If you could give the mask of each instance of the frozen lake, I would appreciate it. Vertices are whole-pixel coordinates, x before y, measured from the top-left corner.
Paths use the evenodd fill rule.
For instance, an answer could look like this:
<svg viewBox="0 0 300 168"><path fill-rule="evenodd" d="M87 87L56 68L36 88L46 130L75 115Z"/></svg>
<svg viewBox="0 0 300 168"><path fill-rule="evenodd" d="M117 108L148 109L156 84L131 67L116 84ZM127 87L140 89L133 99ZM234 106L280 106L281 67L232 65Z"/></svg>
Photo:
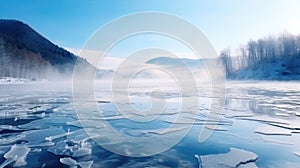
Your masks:
<svg viewBox="0 0 300 168"><path fill-rule="evenodd" d="M189 95L181 95L176 88L168 84L162 88L160 84L153 90L142 87L132 87L129 102L120 99L116 102L111 98L110 89L100 83L96 83L95 90L96 103L101 113L86 109L86 117L83 124L89 131L89 137L86 133L78 119L74 106L71 83L53 83L40 82L12 84L0 84L0 167L66 167L70 166L79 167L193 167L300 167L300 84L296 82L264 82L247 81L243 82L226 82L226 97L224 111L219 120L206 120L209 113L211 100L210 92L205 85L199 88L199 105L190 104L181 109L180 101L182 97L188 100L194 96L195 91L191 91ZM169 149L152 156L146 156L151 149L160 148L162 144L171 143L172 139L163 139L155 145L151 144L137 144L136 150L128 147L129 142L125 142L107 129L109 127L122 134L134 137L146 137L170 135L165 137L179 136L192 124L191 128L181 140ZM136 114L129 110L123 115L117 112L117 107L127 109L129 105L140 110L151 108L151 102L154 107L156 102L167 101L163 112L159 111L149 114ZM129 157L116 154L97 144L97 140L108 147L127 154L131 155L144 153L145 157ZM199 142L199 135L202 129L215 129L212 135L204 142ZM175 120L179 113L183 113L183 119ZM149 95L153 97L152 102L149 101ZM166 128L175 125L171 130ZM119 94L128 95L121 92ZM140 119L145 119L142 123Z"/></svg>

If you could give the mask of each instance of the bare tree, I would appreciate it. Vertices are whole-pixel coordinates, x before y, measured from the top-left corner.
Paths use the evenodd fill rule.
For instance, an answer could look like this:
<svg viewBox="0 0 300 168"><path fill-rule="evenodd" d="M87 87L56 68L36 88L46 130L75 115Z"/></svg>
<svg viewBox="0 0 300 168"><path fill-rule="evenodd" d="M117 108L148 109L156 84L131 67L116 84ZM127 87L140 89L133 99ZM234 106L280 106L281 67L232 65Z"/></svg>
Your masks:
<svg viewBox="0 0 300 168"><path fill-rule="evenodd" d="M221 61L223 64L225 68L226 72L226 76L229 77L230 77L231 73L232 75L233 69L233 63L231 57L231 53L230 49L226 48L228 49L223 49L225 50L221 51L220 57Z"/></svg>

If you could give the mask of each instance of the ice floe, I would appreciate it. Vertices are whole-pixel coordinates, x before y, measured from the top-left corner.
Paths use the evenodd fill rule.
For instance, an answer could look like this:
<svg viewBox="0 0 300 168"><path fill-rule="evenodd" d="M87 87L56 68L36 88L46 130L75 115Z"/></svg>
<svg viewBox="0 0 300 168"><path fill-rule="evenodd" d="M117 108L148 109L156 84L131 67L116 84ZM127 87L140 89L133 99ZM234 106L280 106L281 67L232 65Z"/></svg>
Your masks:
<svg viewBox="0 0 300 168"><path fill-rule="evenodd" d="M194 156L198 159L199 164L199 168L226 168L230 167L253 166L255 165L255 161L256 161L258 157L255 153L241 149L234 148L230 148L230 150L229 152L225 154L205 155L201 156L197 155ZM252 165L247 165L247 164L251 164Z"/></svg>
<svg viewBox="0 0 300 168"><path fill-rule="evenodd" d="M292 133L291 130L282 128L269 125L265 125L267 126L261 126L255 129L255 132L260 134L271 135L285 135L289 136L293 134Z"/></svg>
<svg viewBox="0 0 300 168"><path fill-rule="evenodd" d="M77 163L77 161L69 157L65 157L67 158L60 158L60 162L71 167L76 167Z"/></svg>
<svg viewBox="0 0 300 168"><path fill-rule="evenodd" d="M80 157L88 155L90 155L92 150L91 149L90 147L82 147L80 148L73 153L72 157Z"/></svg>
<svg viewBox="0 0 300 168"><path fill-rule="evenodd" d="M239 168L258 168L258 166L253 162L249 162L251 163L242 164L237 167Z"/></svg>
<svg viewBox="0 0 300 168"><path fill-rule="evenodd" d="M47 149L47 151L52 153L56 155L72 156L73 152L74 152L73 148L75 147L73 146L68 146L71 145L66 142L68 141L60 141L58 142L53 146Z"/></svg>
<svg viewBox="0 0 300 168"><path fill-rule="evenodd" d="M91 132L88 136L87 133L84 131L87 130L85 131L90 131L90 129L86 128L85 130L81 129L73 132L72 134L67 135L67 139L71 142L78 144L82 143L80 142L85 142L89 140L89 139L100 135L92 135Z"/></svg>
<svg viewBox="0 0 300 168"><path fill-rule="evenodd" d="M64 158L60 158L60 162L64 164L69 166L70 167L74 167L74 168L78 166L80 166L82 168L90 168L92 166L93 162L94 161L86 161L78 162L70 157L66 157Z"/></svg>
<svg viewBox="0 0 300 168"><path fill-rule="evenodd" d="M227 131L228 129L228 128L218 125L205 125L205 129L206 128L210 130L219 131Z"/></svg>
<svg viewBox="0 0 300 168"><path fill-rule="evenodd" d="M289 115L286 113L281 113L278 112L274 114L278 116L288 117Z"/></svg>
<svg viewBox="0 0 300 168"><path fill-rule="evenodd" d="M180 131L187 129L187 127L175 127L171 128L160 129L150 130L142 130L141 132L145 134L154 133L152 134L157 134L161 135L175 132Z"/></svg>
<svg viewBox="0 0 300 168"><path fill-rule="evenodd" d="M92 151L92 148L89 142L86 141L89 140L90 137L89 137L81 131L83 130L77 130L79 131L74 131L74 132L67 135L67 139L58 142L53 146L49 148L48 147L48 151L54 154L58 155L62 155L76 157L80 157L88 155L90 155ZM85 136L79 136L83 134Z"/></svg>
<svg viewBox="0 0 300 168"><path fill-rule="evenodd" d="M272 117L265 115L255 115L257 116L247 117L238 117L238 119L242 119L246 120L257 121L270 123L281 124L286 124L286 125L290 124L290 121L285 119L283 119Z"/></svg>
<svg viewBox="0 0 300 168"><path fill-rule="evenodd" d="M89 143L85 142L82 141L80 144L79 148L75 150L72 156L73 157L80 157L88 155L90 155L92 151L91 147Z"/></svg>
<svg viewBox="0 0 300 168"><path fill-rule="evenodd" d="M268 143L273 143L283 145L287 145L291 146L296 144L295 143L290 141L288 141L288 139L290 136L275 135L269 136L271 135L260 134L259 135L263 141L263 142Z"/></svg>
<svg viewBox="0 0 300 168"><path fill-rule="evenodd" d="M6 137L1 137L0 140L0 144L3 145L14 143L19 140L23 139L25 136L24 134L20 134L14 135L13 133L13 135Z"/></svg>
<svg viewBox="0 0 300 168"><path fill-rule="evenodd" d="M91 168L93 164L94 161L81 161L83 162L78 162L78 165L82 168Z"/></svg>
<svg viewBox="0 0 300 168"><path fill-rule="evenodd" d="M294 153L296 156L300 157L300 152L294 152Z"/></svg>
<svg viewBox="0 0 300 168"><path fill-rule="evenodd" d="M255 115L244 110L240 110L226 109L226 111L224 113L225 117L228 118L243 117L251 117Z"/></svg>
<svg viewBox="0 0 300 168"><path fill-rule="evenodd" d="M284 128L294 130L300 130L300 121L295 120L293 121L292 121L288 124L274 123L269 123L270 125L274 125L275 126Z"/></svg>
<svg viewBox="0 0 300 168"><path fill-rule="evenodd" d="M1 168L6 166L14 162L15 162L13 166L15 167L24 166L27 164L26 160L25 160L27 155L30 151L30 147L29 149L26 145L13 145L9 151L4 155L5 160L6 159L0 166Z"/></svg>
<svg viewBox="0 0 300 168"><path fill-rule="evenodd" d="M74 120L76 121L72 121L65 123L68 125L76 126L77 127L82 128L85 127L83 128L91 127L96 128L100 128L107 127L105 126L107 125L102 122L97 122L97 120Z"/></svg>
<svg viewBox="0 0 300 168"><path fill-rule="evenodd" d="M42 144L48 140L49 139L51 138L48 138L54 136L62 135L66 134L65 130L64 130L61 128L51 128L47 129L39 130L28 131L24 132L24 138L21 139L28 141L28 145L34 146L38 146ZM45 145L50 145L47 143L45 143Z"/></svg>

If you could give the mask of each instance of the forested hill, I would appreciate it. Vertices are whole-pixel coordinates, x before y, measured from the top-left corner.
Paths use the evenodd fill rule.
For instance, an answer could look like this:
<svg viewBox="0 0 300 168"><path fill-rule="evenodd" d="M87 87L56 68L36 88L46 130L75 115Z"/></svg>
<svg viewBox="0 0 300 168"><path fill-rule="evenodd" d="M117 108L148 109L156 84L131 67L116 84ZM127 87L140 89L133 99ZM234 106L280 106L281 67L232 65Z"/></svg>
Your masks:
<svg viewBox="0 0 300 168"><path fill-rule="evenodd" d="M84 64L89 65L86 61L80 58L60 47L54 44L42 36L26 24L22 22L15 20L0 20L0 77L8 77L36 79L39 78L51 78L55 76L62 75L66 75L70 76L72 72L75 63L77 59Z"/></svg>
<svg viewBox="0 0 300 168"><path fill-rule="evenodd" d="M251 40L246 44L236 50L238 54L232 55L230 49L225 49L221 52L220 57L226 68L227 78L232 79L246 79L269 80L300 80L300 35L296 36L288 33L283 33L278 36L271 36L263 38L256 40Z"/></svg>

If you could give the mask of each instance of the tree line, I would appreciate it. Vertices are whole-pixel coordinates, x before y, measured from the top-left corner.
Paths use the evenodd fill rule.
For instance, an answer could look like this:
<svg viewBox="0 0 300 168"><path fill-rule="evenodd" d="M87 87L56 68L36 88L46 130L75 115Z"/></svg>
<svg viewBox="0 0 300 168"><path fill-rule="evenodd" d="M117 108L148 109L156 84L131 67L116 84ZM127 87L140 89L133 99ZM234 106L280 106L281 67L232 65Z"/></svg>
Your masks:
<svg viewBox="0 0 300 168"><path fill-rule="evenodd" d="M242 46L237 49L238 53L233 56L230 48L223 49L220 54L220 59L223 64L226 71L226 76L228 77L232 76L236 72L242 69L249 68L249 69L254 68L258 64L280 60L285 63L284 66L291 70L295 69L297 65L296 65L294 60L300 58L300 35L294 35L284 32L277 36L270 36L258 39L259 40L249 40L247 44Z"/></svg>

